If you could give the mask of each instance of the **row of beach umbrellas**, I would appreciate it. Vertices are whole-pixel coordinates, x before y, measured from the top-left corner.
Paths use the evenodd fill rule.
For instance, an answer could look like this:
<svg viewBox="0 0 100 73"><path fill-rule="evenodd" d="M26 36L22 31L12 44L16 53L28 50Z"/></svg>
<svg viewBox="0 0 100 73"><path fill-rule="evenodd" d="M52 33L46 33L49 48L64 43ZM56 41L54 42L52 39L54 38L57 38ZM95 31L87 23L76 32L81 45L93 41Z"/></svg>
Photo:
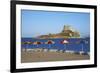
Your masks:
<svg viewBox="0 0 100 73"><path fill-rule="evenodd" d="M38 45L43 44L43 42L38 41L32 42L27 41L27 42L22 43L25 44L30 44L37 45L38 48ZM50 49L50 45L55 43L53 40L47 40L49 41L45 42L45 44L48 44ZM66 40L64 40L60 42L62 43L60 44L66 44L70 43Z"/></svg>
<svg viewBox="0 0 100 73"><path fill-rule="evenodd" d="M28 45L30 44L37 45L37 47L41 44L43 44L43 42L38 41L32 42L27 41L27 42L22 43ZM65 45L71 43L67 40L65 39L59 42L62 44L64 44L64 49L66 49L66 46L68 45ZM48 40L48 41L44 43L46 44L48 44L49 48L51 48L51 44L52 44L56 43L52 40ZM81 49L83 52L83 46L84 42L86 44L88 44L88 41L81 41L77 43L81 43L82 49Z"/></svg>

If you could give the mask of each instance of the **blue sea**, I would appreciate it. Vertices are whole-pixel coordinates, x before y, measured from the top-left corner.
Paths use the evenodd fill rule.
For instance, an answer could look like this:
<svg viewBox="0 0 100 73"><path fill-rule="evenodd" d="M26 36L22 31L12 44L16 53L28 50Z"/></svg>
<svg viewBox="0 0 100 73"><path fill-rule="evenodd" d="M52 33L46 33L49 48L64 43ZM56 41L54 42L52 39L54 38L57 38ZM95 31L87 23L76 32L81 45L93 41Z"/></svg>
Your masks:
<svg viewBox="0 0 100 73"><path fill-rule="evenodd" d="M64 50L68 50L77 52L82 51L82 47L84 52L89 52L90 50L90 38L67 38L66 40L70 43L66 44L61 44L61 41L65 39L62 38L52 39L42 39L28 38L23 38L22 37L21 42L32 42L39 41L43 43L38 45L32 44L22 44L21 47L24 48L28 49L28 48L32 49L41 48L53 49ZM45 42L49 41L47 40L51 40L55 42L54 44L45 44Z"/></svg>

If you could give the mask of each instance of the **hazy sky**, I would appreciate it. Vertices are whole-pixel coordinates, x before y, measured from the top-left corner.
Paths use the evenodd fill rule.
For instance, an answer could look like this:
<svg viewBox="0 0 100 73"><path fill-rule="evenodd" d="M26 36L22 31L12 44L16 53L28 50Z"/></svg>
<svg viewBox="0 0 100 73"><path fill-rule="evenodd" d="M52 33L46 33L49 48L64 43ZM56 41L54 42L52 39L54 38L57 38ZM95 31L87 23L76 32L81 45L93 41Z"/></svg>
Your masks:
<svg viewBox="0 0 100 73"><path fill-rule="evenodd" d="M64 25L70 25L74 28L79 31L82 37L84 36L88 36L90 33L90 14L88 13L84 13L80 12L82 13L76 12L61 12L47 11L43 11L27 10L21 10L21 16L22 14L21 19L22 19L21 22L22 20L21 24L22 28L21 26L22 30L21 28L22 32L22 37L35 37L35 36L47 34L52 33L58 33L62 31Z"/></svg>

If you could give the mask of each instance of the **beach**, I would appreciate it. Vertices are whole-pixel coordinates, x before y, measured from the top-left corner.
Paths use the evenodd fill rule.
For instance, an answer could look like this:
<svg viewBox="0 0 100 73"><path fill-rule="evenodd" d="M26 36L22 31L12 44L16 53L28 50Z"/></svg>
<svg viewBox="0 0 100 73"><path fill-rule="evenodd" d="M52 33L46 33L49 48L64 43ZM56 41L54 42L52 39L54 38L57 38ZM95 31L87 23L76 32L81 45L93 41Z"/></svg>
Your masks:
<svg viewBox="0 0 100 73"><path fill-rule="evenodd" d="M90 58L91 57L87 54L83 55L84 54L71 53L67 52L63 52L51 51L33 51L29 50L31 51L21 51L21 63L25 63L38 62L47 62L51 61L49 62L54 61L67 61L80 60L89 60Z"/></svg>

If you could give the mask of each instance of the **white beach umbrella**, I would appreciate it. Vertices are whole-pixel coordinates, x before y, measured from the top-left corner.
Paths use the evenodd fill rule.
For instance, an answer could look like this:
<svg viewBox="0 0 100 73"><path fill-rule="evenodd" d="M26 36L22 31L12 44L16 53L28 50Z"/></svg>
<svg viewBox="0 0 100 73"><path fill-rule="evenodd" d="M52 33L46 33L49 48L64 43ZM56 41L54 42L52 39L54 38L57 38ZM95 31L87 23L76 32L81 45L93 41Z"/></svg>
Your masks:
<svg viewBox="0 0 100 73"><path fill-rule="evenodd" d="M61 44L64 44L64 49L66 49L66 44L70 43L69 42L69 40L68 42L65 38L62 42L61 40Z"/></svg>

